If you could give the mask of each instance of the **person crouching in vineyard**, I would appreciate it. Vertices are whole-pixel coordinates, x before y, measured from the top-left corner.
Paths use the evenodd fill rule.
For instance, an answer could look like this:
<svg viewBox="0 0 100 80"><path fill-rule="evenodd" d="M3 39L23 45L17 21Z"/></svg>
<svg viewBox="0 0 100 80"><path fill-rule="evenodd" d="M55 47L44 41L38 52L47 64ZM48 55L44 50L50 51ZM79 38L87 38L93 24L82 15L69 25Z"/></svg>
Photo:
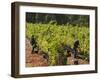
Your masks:
<svg viewBox="0 0 100 80"><path fill-rule="evenodd" d="M75 40L73 50L74 51L73 54L74 60L74 64L78 65L76 64L78 64L77 56L78 58L79 52L79 48L80 50L79 44L80 46L79 40Z"/></svg>
<svg viewBox="0 0 100 80"><path fill-rule="evenodd" d="M31 39L32 49L32 53L38 53L39 49L37 45L37 43L33 34Z"/></svg>
<svg viewBox="0 0 100 80"><path fill-rule="evenodd" d="M79 53L79 44L80 46L79 40L75 40L73 49L74 51L73 56L74 54L74 58L78 58L77 57Z"/></svg>

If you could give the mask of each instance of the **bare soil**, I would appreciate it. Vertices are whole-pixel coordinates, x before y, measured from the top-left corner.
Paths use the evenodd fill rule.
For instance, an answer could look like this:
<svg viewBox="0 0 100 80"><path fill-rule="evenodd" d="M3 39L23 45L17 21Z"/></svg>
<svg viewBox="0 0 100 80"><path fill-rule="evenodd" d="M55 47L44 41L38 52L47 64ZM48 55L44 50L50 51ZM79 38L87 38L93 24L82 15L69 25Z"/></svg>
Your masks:
<svg viewBox="0 0 100 80"><path fill-rule="evenodd" d="M48 66L47 60L43 58L43 55L35 53L32 53L32 47L29 40L27 38L26 41L26 67L31 67L44 66Z"/></svg>

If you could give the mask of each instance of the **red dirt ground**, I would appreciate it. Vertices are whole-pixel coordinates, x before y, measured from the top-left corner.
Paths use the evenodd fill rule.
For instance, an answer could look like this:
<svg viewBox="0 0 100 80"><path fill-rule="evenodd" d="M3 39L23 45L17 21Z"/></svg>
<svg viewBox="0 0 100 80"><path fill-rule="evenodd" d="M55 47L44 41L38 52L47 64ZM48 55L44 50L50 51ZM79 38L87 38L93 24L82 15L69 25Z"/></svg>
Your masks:
<svg viewBox="0 0 100 80"><path fill-rule="evenodd" d="M44 66L48 66L47 60L43 58L43 55L34 53L32 53L32 47L29 40L27 38L26 41L26 67L31 67Z"/></svg>

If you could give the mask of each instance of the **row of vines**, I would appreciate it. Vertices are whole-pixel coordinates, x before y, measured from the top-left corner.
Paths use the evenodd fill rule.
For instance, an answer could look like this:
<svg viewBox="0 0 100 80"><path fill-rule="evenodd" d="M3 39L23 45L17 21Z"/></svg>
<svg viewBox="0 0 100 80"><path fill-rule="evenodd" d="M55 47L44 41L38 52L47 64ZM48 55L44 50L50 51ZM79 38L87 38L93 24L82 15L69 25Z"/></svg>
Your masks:
<svg viewBox="0 0 100 80"><path fill-rule="evenodd" d="M81 53L79 54L81 54L87 58L89 55L89 27L81 26L82 27L77 26L73 26L68 24L64 25L59 25L48 23L49 24L33 23L35 24L31 23L26 23L26 37L30 39L32 39L30 38L34 35L36 41L39 48L40 49L49 55L49 65L56 65L56 62L58 54L58 50L61 49L61 44L67 45L71 47L73 47L73 42L78 39L80 43L80 47ZM68 53L64 53L65 55Z"/></svg>

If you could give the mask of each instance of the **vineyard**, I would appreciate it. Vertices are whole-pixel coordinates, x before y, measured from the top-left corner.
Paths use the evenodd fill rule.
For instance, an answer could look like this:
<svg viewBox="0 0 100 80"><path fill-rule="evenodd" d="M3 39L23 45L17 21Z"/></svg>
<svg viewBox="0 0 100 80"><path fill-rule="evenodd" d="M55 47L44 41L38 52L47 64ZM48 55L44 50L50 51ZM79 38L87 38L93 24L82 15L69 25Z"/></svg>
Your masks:
<svg viewBox="0 0 100 80"><path fill-rule="evenodd" d="M68 65L69 63L68 59L69 57L69 52L71 56L72 54L72 53L67 51L67 50L64 49L64 46L68 46L69 48L73 49L75 40L78 40L79 42L78 53L82 58L82 60L87 61L88 61L89 64L89 27L84 26L84 25L80 27L76 25L74 26L70 24L60 25L55 24L57 23L53 23L52 21L47 24L39 23L26 23L26 39L28 39L30 41L31 45L34 49L34 50L39 51L35 53L39 54L40 53L45 53L46 57L45 56L43 57L47 59L47 62L48 66L63 65ZM34 38L34 42L32 44L31 41L32 43L32 38ZM36 49L35 47L36 45Z"/></svg>

